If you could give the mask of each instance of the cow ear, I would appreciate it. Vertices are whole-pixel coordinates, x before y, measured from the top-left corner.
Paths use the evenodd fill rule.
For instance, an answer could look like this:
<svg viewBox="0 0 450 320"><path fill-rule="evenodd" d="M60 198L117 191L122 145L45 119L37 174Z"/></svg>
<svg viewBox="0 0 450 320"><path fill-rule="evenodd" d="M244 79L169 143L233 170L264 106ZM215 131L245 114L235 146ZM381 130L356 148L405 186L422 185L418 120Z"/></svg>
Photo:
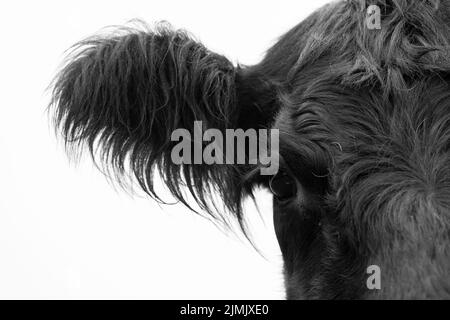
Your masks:
<svg viewBox="0 0 450 320"><path fill-rule="evenodd" d="M258 70L258 66L244 68L238 67L238 71L236 75L236 85L237 101L240 112L239 122L239 126L244 129L252 128L256 129L261 128L261 129L270 128L279 109L279 85L275 82L266 78L262 72Z"/></svg>
<svg viewBox="0 0 450 320"><path fill-rule="evenodd" d="M174 30L165 24L152 29L143 24L137 27L114 28L111 32L90 38L75 45L64 66L54 81L51 107L54 117L54 124L70 151L79 152L85 150L118 181L123 183L130 175L146 193L160 200L154 188L154 174L159 172L168 188L176 198L188 206L186 190L190 193L202 209L214 216L220 216L223 211L211 197L211 193L218 193L226 208L241 221L241 205L243 197L250 192L251 187L243 180L248 168L229 165L175 164L170 156L176 143L171 140L174 130L181 129L192 134L195 122L201 121L205 129L213 128L223 132L227 128L251 128L266 127L272 112L263 111L274 99L273 94L267 92L270 85L250 69L234 67L228 59L210 51L184 31Z"/></svg>

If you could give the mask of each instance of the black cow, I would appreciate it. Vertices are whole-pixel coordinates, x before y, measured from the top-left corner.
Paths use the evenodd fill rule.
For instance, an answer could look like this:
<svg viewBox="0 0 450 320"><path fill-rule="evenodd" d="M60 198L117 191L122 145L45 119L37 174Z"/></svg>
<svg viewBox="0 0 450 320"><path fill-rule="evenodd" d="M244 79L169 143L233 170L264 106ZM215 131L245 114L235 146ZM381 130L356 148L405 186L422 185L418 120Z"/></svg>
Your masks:
<svg viewBox="0 0 450 320"><path fill-rule="evenodd" d="M175 197L189 206L186 189L204 211L218 219L234 216L244 229L242 203L258 185L272 190L276 233L283 254L286 289L288 299L431 298L450 298L450 1L384 0L375 1L349 0L330 4L317 11L280 38L259 64L247 67L235 66L223 56L211 52L184 32L162 25L152 29L145 26L116 28L111 33L90 38L77 44L54 82L52 107L56 127L71 150L87 149L120 181L130 174L148 194L158 199L153 182L155 174L160 174ZM280 170L273 176L260 176L259 165L245 164L232 165L174 164L171 160L171 133L178 128L192 129L195 121L202 121L205 128L228 129L279 129ZM372 290L367 284L369 266L378 266L382 277L381 290ZM372 5L379 6L380 28L369 28L367 10ZM211 200L211 194L221 195L225 210Z"/></svg>

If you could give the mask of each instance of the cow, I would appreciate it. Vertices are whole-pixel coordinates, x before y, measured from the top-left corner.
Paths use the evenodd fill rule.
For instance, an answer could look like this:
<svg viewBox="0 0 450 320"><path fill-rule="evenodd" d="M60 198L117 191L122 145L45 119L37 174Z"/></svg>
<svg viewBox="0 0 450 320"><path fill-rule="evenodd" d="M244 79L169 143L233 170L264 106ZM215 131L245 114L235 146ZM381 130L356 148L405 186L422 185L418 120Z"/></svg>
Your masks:
<svg viewBox="0 0 450 320"><path fill-rule="evenodd" d="M175 29L165 22L151 27L143 22L114 28L79 42L74 46L52 84L51 112L54 126L70 152L87 151L120 184L131 177L149 196L162 201L155 187L155 177L159 175L175 198L193 210L199 210L220 221L232 218L246 231L243 201L253 197L256 188L265 188L273 193L273 215L275 231L281 249L287 299L450 299L450 1L424 0L349 0L334 2L319 9L281 37L268 51L260 63L250 66L235 65L224 56L210 51L186 31ZM193 132L195 123L201 123L203 129L277 130L279 134L279 170L271 175L261 175L261 163L215 164L184 162L175 164L171 156L176 143L172 135L177 128ZM372 283L372 272L380 273L381 283ZM379 27L371 21L373 13L379 13Z"/></svg>

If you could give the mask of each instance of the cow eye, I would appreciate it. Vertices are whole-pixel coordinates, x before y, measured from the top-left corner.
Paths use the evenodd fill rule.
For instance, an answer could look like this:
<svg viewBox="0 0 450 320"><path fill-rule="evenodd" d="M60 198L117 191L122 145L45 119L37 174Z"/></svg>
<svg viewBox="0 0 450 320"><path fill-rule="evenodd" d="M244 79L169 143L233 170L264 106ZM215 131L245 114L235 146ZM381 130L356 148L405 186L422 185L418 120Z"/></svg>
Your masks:
<svg viewBox="0 0 450 320"><path fill-rule="evenodd" d="M285 201L290 199L294 197L297 193L296 181L293 177L284 171L280 171L279 173L272 177L269 184L270 190L279 201Z"/></svg>

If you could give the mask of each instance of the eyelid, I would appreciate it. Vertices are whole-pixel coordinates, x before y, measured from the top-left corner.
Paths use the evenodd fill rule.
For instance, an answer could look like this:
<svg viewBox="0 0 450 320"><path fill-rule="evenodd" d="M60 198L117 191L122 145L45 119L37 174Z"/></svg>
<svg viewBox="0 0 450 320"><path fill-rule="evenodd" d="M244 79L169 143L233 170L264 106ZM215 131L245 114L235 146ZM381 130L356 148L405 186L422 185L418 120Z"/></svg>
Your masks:
<svg viewBox="0 0 450 320"><path fill-rule="evenodd" d="M281 203L286 202L286 203L290 201L295 198L299 190L298 185L298 181L292 173L287 167L284 167L279 170L277 174L271 177L269 181L268 186L270 190L276 199ZM275 181L276 178L279 181ZM276 183L282 183L277 185Z"/></svg>
<svg viewBox="0 0 450 320"><path fill-rule="evenodd" d="M279 171L277 172L286 172L289 176L293 177L294 180L297 180L295 174L294 176L293 170L290 169L290 167L285 160L281 154L280 153L279 160ZM275 174L273 177L276 176Z"/></svg>

